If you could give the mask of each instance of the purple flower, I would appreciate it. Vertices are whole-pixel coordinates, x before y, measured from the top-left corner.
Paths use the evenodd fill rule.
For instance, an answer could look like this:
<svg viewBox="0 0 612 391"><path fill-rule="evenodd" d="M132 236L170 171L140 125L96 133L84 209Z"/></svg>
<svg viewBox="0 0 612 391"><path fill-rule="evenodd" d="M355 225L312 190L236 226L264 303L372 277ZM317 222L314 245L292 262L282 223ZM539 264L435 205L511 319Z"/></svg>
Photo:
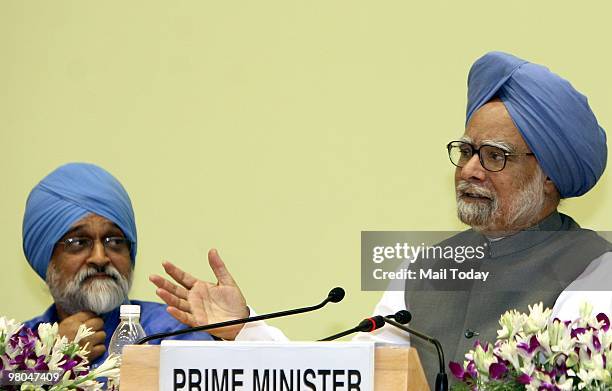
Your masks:
<svg viewBox="0 0 612 391"><path fill-rule="evenodd" d="M49 369L48 365L44 362L45 358L44 356L39 356L36 361L35 365L33 369L37 371L48 371Z"/></svg>
<svg viewBox="0 0 612 391"><path fill-rule="evenodd" d="M530 354L532 354L540 345L535 335L530 338L529 345L523 342L517 344L517 348L518 348Z"/></svg>
<svg viewBox="0 0 612 391"><path fill-rule="evenodd" d="M449 368L452 374L458 379L462 381L465 381L469 379L474 379L477 377L477 373L475 365L473 362L469 362L466 369L459 363L450 361Z"/></svg>
<svg viewBox="0 0 612 391"><path fill-rule="evenodd" d="M557 387L549 383L547 383L543 382L538 388L538 391L557 391L558 389Z"/></svg>
<svg viewBox="0 0 612 391"><path fill-rule="evenodd" d="M571 323L571 321L563 321L563 322L558 318L555 317L553 320L553 323L557 322L562 323L566 326L569 326Z"/></svg>
<svg viewBox="0 0 612 391"><path fill-rule="evenodd" d="M504 375L508 372L508 368L504 364L500 363L492 363L489 368L489 376L493 379L498 380L504 377Z"/></svg>
<svg viewBox="0 0 612 391"><path fill-rule="evenodd" d="M472 361L470 361L467 366L466 371L470 376L470 377L475 379L478 375L478 374L475 363Z"/></svg>
<svg viewBox="0 0 612 391"><path fill-rule="evenodd" d="M531 380L532 380L530 376L524 373L521 374L521 375L516 378L516 381L521 384L525 385L530 384Z"/></svg>
<svg viewBox="0 0 612 391"><path fill-rule="evenodd" d="M511 364L512 363L508 360L503 359L503 358L496 354L494 354L494 355L497 360L497 362L502 363L507 366L510 366Z"/></svg>
<svg viewBox="0 0 612 391"><path fill-rule="evenodd" d="M9 344L12 349L14 349L18 346L19 342L19 337L18 333L15 333L9 340Z"/></svg>
<svg viewBox="0 0 612 391"><path fill-rule="evenodd" d="M460 380L464 380L466 375L466 373L462 365L456 362L451 361L450 363L449 361L449 368L451 372L456 378Z"/></svg>
<svg viewBox="0 0 612 391"><path fill-rule="evenodd" d="M19 370L23 370L27 369L27 364L26 366L25 361L28 357L27 353L26 355L23 353L16 356L11 360L10 360L9 364L17 366L16 370L17 369Z"/></svg>
<svg viewBox="0 0 612 391"><path fill-rule="evenodd" d="M593 345L596 351L599 352L601 349L601 343L598 337L594 335L593 336Z"/></svg>
<svg viewBox="0 0 612 391"><path fill-rule="evenodd" d="M577 336L585 333L586 332L586 328L577 328L572 330L571 331L571 337L573 338L577 338Z"/></svg>
<svg viewBox="0 0 612 391"><path fill-rule="evenodd" d="M610 325L610 320L607 316L607 315L603 313L599 313L596 317L596 318L599 322L603 322L604 324L602 327L603 330L606 331L609 329Z"/></svg>
<svg viewBox="0 0 612 391"><path fill-rule="evenodd" d="M71 360L73 359L66 358L66 359L65 363L59 366L61 368L66 371L69 371L77 365L78 365L78 362L75 360Z"/></svg>

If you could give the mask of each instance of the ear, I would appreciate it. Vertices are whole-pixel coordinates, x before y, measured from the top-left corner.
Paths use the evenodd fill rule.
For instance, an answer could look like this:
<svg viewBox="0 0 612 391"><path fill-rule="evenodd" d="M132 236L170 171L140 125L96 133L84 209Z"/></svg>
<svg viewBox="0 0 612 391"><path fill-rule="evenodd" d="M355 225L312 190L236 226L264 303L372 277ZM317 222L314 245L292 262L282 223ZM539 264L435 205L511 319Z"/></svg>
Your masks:
<svg viewBox="0 0 612 391"><path fill-rule="evenodd" d="M560 199L560 195L553 181L548 177L547 176L544 182L544 190L547 197L547 198L551 199L558 200Z"/></svg>

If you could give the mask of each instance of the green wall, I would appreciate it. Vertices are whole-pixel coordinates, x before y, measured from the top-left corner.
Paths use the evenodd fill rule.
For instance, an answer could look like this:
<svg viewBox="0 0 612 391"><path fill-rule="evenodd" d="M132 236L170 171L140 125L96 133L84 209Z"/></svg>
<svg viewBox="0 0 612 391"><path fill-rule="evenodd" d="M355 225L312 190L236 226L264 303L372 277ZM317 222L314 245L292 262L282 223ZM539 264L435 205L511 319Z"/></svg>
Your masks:
<svg viewBox="0 0 612 391"><path fill-rule="evenodd" d="M609 2L511 1L251 1L4 1L0 2L0 244L2 260L0 314L24 320L42 312L51 301L43 283L27 265L21 249L21 222L27 193L47 172L68 161L87 161L101 165L117 176L130 193L136 212L140 243L132 298L156 299L147 275L161 271L160 261L167 258L200 276L213 278L204 256L208 248L217 247L254 308L260 313L318 302L332 286L344 286L349 294L343 303L314 314L273 322L294 339L315 339L345 328L369 314L381 294L360 291L360 230L462 230L454 212L453 171L443 145L463 133L467 72L473 60L490 50L504 50L550 67L588 96L602 126L612 130L612 58ZM562 208L585 226L612 231L612 182L606 174L594 190L580 199L564 201Z"/></svg>

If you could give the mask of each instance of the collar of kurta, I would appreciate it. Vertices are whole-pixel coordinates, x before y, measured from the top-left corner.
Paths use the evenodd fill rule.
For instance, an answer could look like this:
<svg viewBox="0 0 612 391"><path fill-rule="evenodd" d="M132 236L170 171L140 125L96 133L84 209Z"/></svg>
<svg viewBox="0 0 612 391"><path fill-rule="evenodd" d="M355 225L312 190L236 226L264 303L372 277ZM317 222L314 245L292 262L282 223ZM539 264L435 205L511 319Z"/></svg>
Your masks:
<svg viewBox="0 0 612 391"><path fill-rule="evenodd" d="M493 259L509 255L523 251L536 246L548 240L559 231L567 231L579 229L579 225L570 217L555 211L538 223L531 227L501 239L490 239L482 236L489 249L488 255Z"/></svg>

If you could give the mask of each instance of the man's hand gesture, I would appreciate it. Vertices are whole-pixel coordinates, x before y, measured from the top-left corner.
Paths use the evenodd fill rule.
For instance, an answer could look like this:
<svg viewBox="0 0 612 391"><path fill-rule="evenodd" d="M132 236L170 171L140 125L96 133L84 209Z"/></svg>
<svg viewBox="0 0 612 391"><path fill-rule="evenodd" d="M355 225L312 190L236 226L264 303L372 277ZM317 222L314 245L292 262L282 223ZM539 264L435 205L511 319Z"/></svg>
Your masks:
<svg viewBox="0 0 612 391"><path fill-rule="evenodd" d="M89 343L87 350L89 351L87 357L90 362L92 362L103 354L106 350L105 344L106 334L104 331L104 321L97 315L91 312L78 312L60 321L58 328L59 335L64 336L70 341L73 341L77 334L78 330L81 325L85 325L93 330L94 334L82 339L78 344L82 347Z"/></svg>
<svg viewBox="0 0 612 391"><path fill-rule="evenodd" d="M216 284L198 279L168 261L162 263L167 274L171 276L178 285L159 275L153 275L149 278L158 288L155 293L168 305L167 311L180 322L192 327L248 317L249 311L246 305L246 301L234 279L227 270L216 249L211 249L208 253L209 264L218 280ZM242 328L243 324L234 326L208 330L208 332L218 337L228 340L233 340Z"/></svg>

